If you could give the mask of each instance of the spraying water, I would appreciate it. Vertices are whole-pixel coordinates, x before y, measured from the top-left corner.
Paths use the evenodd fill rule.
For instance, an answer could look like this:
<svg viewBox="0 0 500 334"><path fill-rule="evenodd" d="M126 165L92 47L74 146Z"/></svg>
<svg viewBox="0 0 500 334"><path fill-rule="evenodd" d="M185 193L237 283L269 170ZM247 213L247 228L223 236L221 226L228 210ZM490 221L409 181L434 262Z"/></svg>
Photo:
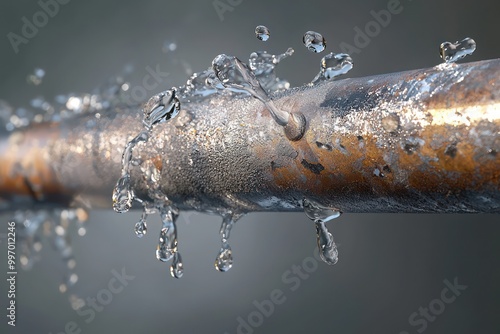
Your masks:
<svg viewBox="0 0 500 334"><path fill-rule="evenodd" d="M447 63L453 63L471 54L475 51L476 47L476 42L471 38L466 38L461 41L458 41L454 43L448 42L443 42L440 46L440 55L443 60Z"/></svg>

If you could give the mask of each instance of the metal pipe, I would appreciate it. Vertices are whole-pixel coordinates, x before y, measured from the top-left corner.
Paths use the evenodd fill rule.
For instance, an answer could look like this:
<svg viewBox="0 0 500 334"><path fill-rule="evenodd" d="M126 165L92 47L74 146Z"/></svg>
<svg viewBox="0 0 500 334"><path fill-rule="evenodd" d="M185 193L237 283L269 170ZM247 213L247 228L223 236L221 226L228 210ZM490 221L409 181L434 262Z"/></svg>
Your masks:
<svg viewBox="0 0 500 334"><path fill-rule="evenodd" d="M171 122L154 126L150 142L138 144L134 150L137 166L131 170L133 190L139 198L147 198L148 170L156 168L161 174L161 190L181 208L208 211L235 208L241 211L302 211L301 198L307 197L346 212L424 212L453 213L477 212L500 213L500 59L457 65L451 64L393 74L333 81L289 90L273 97L277 106L283 110L302 113L307 121L306 133L300 141L289 141L284 134L282 127L274 122L262 103L250 97L233 97L217 95L201 101L184 102L179 116ZM78 197L95 207L110 208L112 188L120 175L121 155L127 141L142 130L141 115L137 108L125 108L95 115L88 115L53 124L41 124L3 135L0 141L0 191L2 210L37 205L68 205Z"/></svg>

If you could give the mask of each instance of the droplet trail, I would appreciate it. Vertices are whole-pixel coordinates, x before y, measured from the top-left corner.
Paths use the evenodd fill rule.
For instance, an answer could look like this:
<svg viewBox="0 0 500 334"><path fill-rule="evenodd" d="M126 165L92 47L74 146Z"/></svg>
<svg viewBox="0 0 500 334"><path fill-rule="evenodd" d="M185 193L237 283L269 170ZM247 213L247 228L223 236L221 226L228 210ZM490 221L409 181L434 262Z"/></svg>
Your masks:
<svg viewBox="0 0 500 334"><path fill-rule="evenodd" d="M304 198L303 203L304 212L309 219L315 222L316 228L318 250L321 258L324 262L330 265L336 264L338 260L338 251L332 235L328 230L325 223L340 216L341 212L337 209L324 206L310 199Z"/></svg>

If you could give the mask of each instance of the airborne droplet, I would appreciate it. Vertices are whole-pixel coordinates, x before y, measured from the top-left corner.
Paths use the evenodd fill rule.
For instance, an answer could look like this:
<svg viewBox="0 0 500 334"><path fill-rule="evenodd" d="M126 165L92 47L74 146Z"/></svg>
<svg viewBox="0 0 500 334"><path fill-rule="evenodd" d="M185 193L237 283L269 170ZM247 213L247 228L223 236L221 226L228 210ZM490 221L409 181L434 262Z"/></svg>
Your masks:
<svg viewBox="0 0 500 334"><path fill-rule="evenodd" d="M45 75L45 70L44 70L41 68L35 68L34 72L32 74L28 75L27 80L30 84L37 86L41 84L43 79Z"/></svg>
<svg viewBox="0 0 500 334"><path fill-rule="evenodd" d="M270 35L270 31L269 30L266 26L260 25L255 28L255 33L257 38L262 41L266 41L269 39Z"/></svg>
<svg viewBox="0 0 500 334"><path fill-rule="evenodd" d="M319 53L323 51L326 47L326 41L322 35L320 33L312 31L308 31L304 34L303 38L303 42L307 49L312 52Z"/></svg>
<svg viewBox="0 0 500 334"><path fill-rule="evenodd" d="M471 38L466 38L461 41L458 41L454 43L449 42L445 42L440 45L440 55L443 60L447 63L452 63L465 57L472 54L476 48L476 42Z"/></svg>

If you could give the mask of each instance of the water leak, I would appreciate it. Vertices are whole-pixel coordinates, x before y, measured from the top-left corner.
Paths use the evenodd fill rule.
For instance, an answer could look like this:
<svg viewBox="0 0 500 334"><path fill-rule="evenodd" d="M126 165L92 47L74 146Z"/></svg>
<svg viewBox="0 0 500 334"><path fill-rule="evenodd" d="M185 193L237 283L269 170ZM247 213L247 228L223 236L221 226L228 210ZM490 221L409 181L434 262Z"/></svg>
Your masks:
<svg viewBox="0 0 500 334"><path fill-rule="evenodd" d="M264 103L276 123L281 126L285 127L285 133L290 140L298 140L303 136L305 129L305 117L301 114L291 114L276 107L273 101L262 87L252 70L244 63L240 61L237 57L220 54L212 61L212 67L216 77L224 87L247 92L259 100Z"/></svg>
<svg viewBox="0 0 500 334"><path fill-rule="evenodd" d="M476 47L476 42L471 38L466 38L458 42L453 43L449 42L443 42L440 46L440 55L443 60L447 63L452 63L457 61L471 54L475 51Z"/></svg>
<svg viewBox="0 0 500 334"><path fill-rule="evenodd" d="M353 61L351 57L347 54L343 53L336 54L332 52L322 58L321 61L320 71L317 75L312 82L315 83L325 80L330 80L345 74L350 71L353 67Z"/></svg>
<svg viewBox="0 0 500 334"><path fill-rule="evenodd" d="M328 230L325 223L339 217L341 214L340 210L324 206L310 199L304 198L303 201L303 206L306 216L315 223L316 227L317 241L319 253L322 260L326 263L330 265L336 264L338 260L338 251L332 235Z"/></svg>
<svg viewBox="0 0 500 334"><path fill-rule="evenodd" d="M223 218L220 230L221 238L221 247L215 261L215 268L221 272L225 272L232 268L233 262L232 250L229 244L229 239L231 230L235 223L245 215L240 213L235 213L228 211L222 215Z"/></svg>
<svg viewBox="0 0 500 334"><path fill-rule="evenodd" d="M319 53L325 50L326 46L326 41L324 37L319 33L314 31L308 31L304 34L303 39L303 43L308 50L315 53Z"/></svg>
<svg viewBox="0 0 500 334"><path fill-rule="evenodd" d="M262 41L267 41L270 37L270 33L269 29L265 26L261 25L258 25L255 29L255 33L257 38Z"/></svg>

